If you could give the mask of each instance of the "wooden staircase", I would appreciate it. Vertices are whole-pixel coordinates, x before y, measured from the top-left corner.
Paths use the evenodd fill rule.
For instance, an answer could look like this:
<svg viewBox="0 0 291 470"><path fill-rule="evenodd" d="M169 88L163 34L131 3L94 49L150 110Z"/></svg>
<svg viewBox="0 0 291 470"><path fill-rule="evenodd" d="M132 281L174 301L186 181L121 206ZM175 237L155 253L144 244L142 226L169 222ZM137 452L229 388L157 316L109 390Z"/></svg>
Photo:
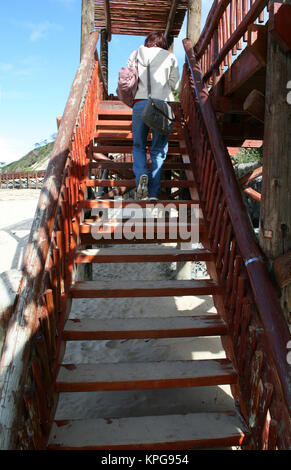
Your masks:
<svg viewBox="0 0 291 470"><path fill-rule="evenodd" d="M134 204L141 211L138 216L139 228L134 233L129 225L130 217L122 212L122 220L110 215L104 220L104 214L116 206L114 195L127 195L135 186L130 155L132 146L131 121L131 110L117 101L102 101L99 107L90 173L86 182L87 188L106 188L101 197L92 199L92 195L78 204L82 215L80 229L79 245L75 255L75 264L81 268L85 264L111 264L113 275L116 263L140 263L141 269L144 263L178 263L190 261L213 263L215 256L210 250L190 246L181 250L177 244L191 240L190 236L186 240L172 233L171 226L180 222L177 217L171 217L170 210L162 221L166 229L161 237L158 214L151 221L151 239L147 238L148 225L140 215L147 209L177 208L184 204L190 212L191 205L199 203L195 180L189 162L183 139L182 121L177 121L174 133L170 136L169 155L164 167L161 199L155 203L124 198L118 201L119 209L126 210ZM158 298L221 296L221 286L208 276L208 278L195 280L155 279L83 280L77 281L70 287L74 306L75 299L126 299L130 302L137 298L144 299L142 314L138 313L129 317L115 312L110 319L96 306L96 311L68 317L63 334L64 343L103 341L114 341L117 349L120 343L129 340L148 342L161 340L228 337L227 325L219 314L207 311L196 314L194 309L180 315L178 310L167 315L160 315ZM126 409L120 417L110 416L81 419L57 417L51 431L47 449L188 449L240 446L248 432L239 413L234 409L178 413L165 413L162 406L158 414L153 416L126 416ZM213 358L206 354L206 358L197 359L153 360L144 361L101 362L96 356L96 363L68 363L64 360L60 365L56 383L56 392L65 397L67 393L135 391L163 389L166 404L169 392L188 387L214 387L221 385L237 384L237 370L227 357ZM156 311L147 311L147 300L155 298ZM199 216L199 233L205 232L205 224L200 211ZM96 235L102 232L103 238L96 240ZM192 228L189 219L186 229ZM120 236L115 237L117 229Z"/></svg>

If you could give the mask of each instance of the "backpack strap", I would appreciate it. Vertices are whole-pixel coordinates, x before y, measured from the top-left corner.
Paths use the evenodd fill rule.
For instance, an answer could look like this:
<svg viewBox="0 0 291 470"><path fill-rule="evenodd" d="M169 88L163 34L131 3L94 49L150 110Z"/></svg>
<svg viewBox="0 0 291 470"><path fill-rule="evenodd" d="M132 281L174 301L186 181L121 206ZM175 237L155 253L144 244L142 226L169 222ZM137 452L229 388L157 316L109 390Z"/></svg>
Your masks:
<svg viewBox="0 0 291 470"><path fill-rule="evenodd" d="M151 86L150 69L150 63L148 63L147 68L147 82L148 94L148 98L151 98Z"/></svg>

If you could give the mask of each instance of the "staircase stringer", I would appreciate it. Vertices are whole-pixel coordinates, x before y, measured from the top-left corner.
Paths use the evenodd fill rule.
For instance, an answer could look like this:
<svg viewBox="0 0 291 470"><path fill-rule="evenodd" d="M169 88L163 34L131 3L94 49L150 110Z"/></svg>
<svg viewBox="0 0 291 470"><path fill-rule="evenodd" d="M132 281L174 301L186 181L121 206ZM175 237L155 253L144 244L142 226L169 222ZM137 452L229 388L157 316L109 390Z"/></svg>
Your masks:
<svg viewBox="0 0 291 470"><path fill-rule="evenodd" d="M96 50L99 35L96 31L89 38L73 83L47 169L24 258L23 274L5 339L0 366L0 449L6 450L25 449L37 450L45 448L57 403L54 383L62 352L62 329L70 309L69 289L76 272L74 265L74 252L78 243L80 216L76 202L85 199L85 187L83 183L87 177L93 145L93 140L98 104L104 97L103 79Z"/></svg>
<svg viewBox="0 0 291 470"><path fill-rule="evenodd" d="M206 248L211 248L215 255L215 265L208 265L212 276L216 277L223 290L222 296L214 298L218 311L227 322L231 344L224 344L239 373L239 387L235 387L234 394L239 403L240 410L250 429L250 437L245 444L245 448L261 449L289 449L291 445L290 419L291 415L291 371L286 356L286 346L291 337L275 291L270 279L254 234L233 169L230 158L222 138L203 80L200 66L196 60L191 42L184 39L186 55L180 98L185 123L184 131L191 164L195 175L202 210L207 228L207 237L201 240Z"/></svg>

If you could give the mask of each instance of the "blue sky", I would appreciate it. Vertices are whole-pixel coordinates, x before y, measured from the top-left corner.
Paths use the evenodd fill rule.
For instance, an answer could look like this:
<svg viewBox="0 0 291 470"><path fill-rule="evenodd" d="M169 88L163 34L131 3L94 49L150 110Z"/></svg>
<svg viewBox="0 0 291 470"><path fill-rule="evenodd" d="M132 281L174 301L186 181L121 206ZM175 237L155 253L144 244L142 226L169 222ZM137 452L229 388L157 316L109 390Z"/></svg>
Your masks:
<svg viewBox="0 0 291 470"><path fill-rule="evenodd" d="M0 162L8 163L17 160L34 148L35 144L51 140L56 130L56 117L62 115L79 62L80 58L81 0L17 0L6 2L2 0L0 10L0 153ZM124 65L130 53L144 41L143 37L113 35L109 48L109 92L114 94L119 69ZM175 53L182 68L184 60L183 48L180 40L175 40ZM203 24L213 0L203 0L202 19ZM181 40L184 36L185 26L181 34Z"/></svg>

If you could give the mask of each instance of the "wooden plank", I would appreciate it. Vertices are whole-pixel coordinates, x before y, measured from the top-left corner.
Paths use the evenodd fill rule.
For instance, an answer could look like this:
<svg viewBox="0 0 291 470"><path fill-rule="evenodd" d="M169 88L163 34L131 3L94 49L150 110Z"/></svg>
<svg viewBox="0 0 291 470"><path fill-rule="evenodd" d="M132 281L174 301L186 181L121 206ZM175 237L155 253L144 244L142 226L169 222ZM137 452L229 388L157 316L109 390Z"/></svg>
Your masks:
<svg viewBox="0 0 291 470"><path fill-rule="evenodd" d="M225 72L224 77L224 95L230 95L244 85L248 79L261 69L264 65L258 59L251 51L248 46L240 55L235 61L231 67Z"/></svg>
<svg viewBox="0 0 291 470"><path fill-rule="evenodd" d="M98 142L105 141L133 141L133 133L129 130L113 130L101 129L96 131L94 135L94 139L98 140ZM181 136L182 135L178 132L174 132L170 134L168 138L170 143L171 142L180 140ZM152 138L151 139L151 134L149 134L148 142L151 142Z"/></svg>
<svg viewBox="0 0 291 470"><path fill-rule="evenodd" d="M165 31L165 33L164 33L167 40L168 40L171 34L175 20L176 12L177 12L177 8L179 1L180 0L172 0L171 3L169 14L167 19L167 23Z"/></svg>
<svg viewBox="0 0 291 470"><path fill-rule="evenodd" d="M136 281L119 280L118 282L114 281L80 281L72 284L70 291L72 298L99 298L150 297L159 297L195 295L213 295L221 293L221 288L213 280L203 280L175 281L174 280Z"/></svg>
<svg viewBox="0 0 291 470"><path fill-rule="evenodd" d="M157 202L144 200L140 200L110 199L97 199L95 200L84 200L79 202L79 206L81 209L106 208L119 208L133 207L147 208L164 207L168 208L173 207L179 208L179 206L187 205L189 208L198 203L192 200L158 200Z"/></svg>
<svg viewBox="0 0 291 470"><path fill-rule="evenodd" d="M144 248L140 250L128 250L124 249L120 250L114 249L90 249L77 251L75 258L75 263L121 263L125 262L129 263L134 262L166 262L189 261L214 261L214 255L208 250L201 249L191 250L186 250L166 248L159 248L153 247L147 250Z"/></svg>
<svg viewBox="0 0 291 470"><path fill-rule="evenodd" d="M90 168L93 169L99 169L120 170L126 169L128 170L132 170L133 164L133 162L123 162L111 160L109 161L91 162L90 164ZM163 165L163 170L188 170L192 171L191 167L189 163L177 162L165 162ZM148 170L152 166L148 163Z"/></svg>
<svg viewBox="0 0 291 470"><path fill-rule="evenodd" d="M132 154L132 145L115 145L111 144L97 145L95 144L93 147L93 152L98 153L102 153L107 154L105 153L116 154ZM179 155L181 154L181 150L179 146L170 145L169 148L168 152L168 156L172 154ZM148 151L150 150L149 148Z"/></svg>
<svg viewBox="0 0 291 470"><path fill-rule="evenodd" d="M136 318L118 318L106 319L90 318L70 319L66 322L63 335L64 341L99 340L108 340L160 338L170 338L221 335L227 334L227 326L220 316L216 315L201 315L199 316L174 317L156 318L152 317Z"/></svg>
<svg viewBox="0 0 291 470"><path fill-rule="evenodd" d="M48 449L65 449L69 450L80 449L132 450L137 449L161 450L166 449L176 450L218 447L242 444L246 431L243 427L241 420L235 412L212 413L199 413L182 415L150 416L123 418L56 421L53 426L48 445Z"/></svg>
<svg viewBox="0 0 291 470"><path fill-rule="evenodd" d="M126 187L136 187L136 183L134 179L133 180L125 179L127 180L119 179L109 179L105 180L97 179L89 179L85 181L87 187L121 187L119 186ZM174 180L161 180L161 187L177 188L181 188L196 187L195 181L172 179Z"/></svg>
<svg viewBox="0 0 291 470"><path fill-rule="evenodd" d="M237 374L233 367L231 362L227 359L206 359L202 360L197 360L146 362L141 362L93 364L68 364L61 365L56 382L56 392L78 392L147 389L174 388L183 387L208 386L234 383L237 379Z"/></svg>
<svg viewBox="0 0 291 470"><path fill-rule="evenodd" d="M116 129L127 130L131 130L132 126L132 121L130 120L126 120L102 119L98 119L96 123L96 126L97 130L103 128L110 128L111 130Z"/></svg>
<svg viewBox="0 0 291 470"><path fill-rule="evenodd" d="M142 241L145 243L156 241L158 243L163 243L169 240L174 241L181 241L194 243L198 241L200 233L204 232L205 228L203 221L195 220L195 223L179 221L179 219L170 218L169 222L162 219L143 219L131 218L127 220L118 219L107 222L98 221L93 223L81 224L79 228L79 232L81 237L81 244L84 244L85 239L93 241L87 244L118 243L123 241L127 242Z"/></svg>

